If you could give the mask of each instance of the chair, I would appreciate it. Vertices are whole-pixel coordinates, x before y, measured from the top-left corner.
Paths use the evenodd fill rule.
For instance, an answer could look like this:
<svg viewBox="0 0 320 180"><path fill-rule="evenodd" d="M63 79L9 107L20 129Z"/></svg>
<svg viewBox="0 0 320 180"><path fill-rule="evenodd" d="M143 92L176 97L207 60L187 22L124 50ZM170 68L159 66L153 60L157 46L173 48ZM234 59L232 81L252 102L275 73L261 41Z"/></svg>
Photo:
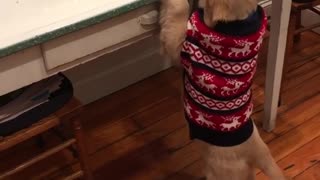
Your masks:
<svg viewBox="0 0 320 180"><path fill-rule="evenodd" d="M291 11L288 30L287 42L286 51L286 55L284 63L284 68L283 73L287 72L288 62L289 64L288 60L291 55L293 51L294 44L295 42L299 42L301 38L301 33L315 28L320 27L320 23L318 23L305 27L302 26L301 19L302 11L305 10L310 10L315 13L319 15L320 15L320 11L317 9L315 7L320 5L320 0L316 0L308 2L302 2L304 0L299 0L300 2L292 2ZM286 78L287 77L284 73L282 77L281 90L280 92L279 107L282 103L283 85Z"/></svg>
<svg viewBox="0 0 320 180"><path fill-rule="evenodd" d="M48 131L58 127L65 121L69 120L73 130L74 137L66 140L62 143L38 155L23 163L18 165L14 168L0 174L0 179L5 179L18 172L48 157L65 149L75 146L75 150L80 162L81 170L70 175L65 179L74 179L78 178L83 177L88 180L93 180L92 176L88 162L88 157L85 145L83 131L79 118L77 118L77 114L81 111L81 104L76 98L72 98L65 106L52 115L48 117L43 119L37 123L28 128L22 130L12 135L4 137L0 137L0 153L31 138L39 136Z"/></svg>
<svg viewBox="0 0 320 180"><path fill-rule="evenodd" d="M300 40L300 36L302 32L310 30L315 28L320 27L320 23L314 24L306 27L302 27L301 22L301 15L303 10L310 10L319 15L320 15L320 11L317 9L315 7L320 5L320 0L314 0L314 1L303 3L292 2L292 6L290 19L288 33L287 52L288 57L292 52L293 47L294 43Z"/></svg>

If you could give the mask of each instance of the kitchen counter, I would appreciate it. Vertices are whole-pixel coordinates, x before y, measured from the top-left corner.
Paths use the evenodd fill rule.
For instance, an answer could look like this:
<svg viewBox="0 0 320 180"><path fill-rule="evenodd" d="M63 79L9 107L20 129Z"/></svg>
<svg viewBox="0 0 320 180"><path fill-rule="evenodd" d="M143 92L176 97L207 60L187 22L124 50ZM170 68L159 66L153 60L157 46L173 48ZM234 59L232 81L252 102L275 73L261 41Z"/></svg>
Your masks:
<svg viewBox="0 0 320 180"><path fill-rule="evenodd" d="M84 0L32 0L3 0L1 3L0 20L1 24L0 43L0 58L30 47L40 44L47 41L78 30L101 22L112 18L157 1L158 0L94 0L90 1Z"/></svg>

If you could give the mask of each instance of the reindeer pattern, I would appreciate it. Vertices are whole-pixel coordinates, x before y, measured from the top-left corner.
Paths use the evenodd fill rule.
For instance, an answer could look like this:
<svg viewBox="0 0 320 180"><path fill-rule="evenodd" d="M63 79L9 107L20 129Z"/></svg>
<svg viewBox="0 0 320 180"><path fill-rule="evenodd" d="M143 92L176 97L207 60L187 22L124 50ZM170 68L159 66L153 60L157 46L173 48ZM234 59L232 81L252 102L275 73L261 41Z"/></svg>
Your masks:
<svg viewBox="0 0 320 180"><path fill-rule="evenodd" d="M199 84L204 88L207 90L213 92L211 93L216 93L215 90L217 87L216 85L212 83L212 79L214 78L214 75L209 74L205 73L202 74L197 76L198 81L197 79L198 84ZM209 83L207 82L210 81Z"/></svg>
<svg viewBox="0 0 320 180"><path fill-rule="evenodd" d="M206 34L202 34L203 40L200 41L200 43L204 45L208 50L209 46L212 50L214 52L218 53L220 55L222 54L222 50L224 46L219 45L216 43L219 43L225 39L226 38L219 37L215 35L209 34L211 35ZM213 42L215 43L212 43Z"/></svg>
<svg viewBox="0 0 320 180"><path fill-rule="evenodd" d="M225 117L223 118L226 122L219 125L221 126L223 131L230 131L230 130L238 128L241 124L239 121L241 117L239 116L233 116L229 117Z"/></svg>
<svg viewBox="0 0 320 180"><path fill-rule="evenodd" d="M230 57L234 56L235 57L239 57L239 54L242 54L242 56L246 56L251 53L250 47L255 43L251 42L250 43L247 39L245 40L234 40L234 42L235 42L237 46L242 47L240 48L233 47L229 49L232 51L227 55Z"/></svg>
<svg viewBox="0 0 320 180"><path fill-rule="evenodd" d="M214 122L206 120L210 118L210 116L206 114L202 113L198 111L196 111L197 117L195 120L196 121L201 125L205 125L210 128L212 127L215 128L216 126L216 124Z"/></svg>
<svg viewBox="0 0 320 180"><path fill-rule="evenodd" d="M245 83L243 82L232 79L227 79L227 83L228 85L232 85L234 87L225 86L220 89L222 89L221 94L224 95L229 95L237 93L238 91Z"/></svg>

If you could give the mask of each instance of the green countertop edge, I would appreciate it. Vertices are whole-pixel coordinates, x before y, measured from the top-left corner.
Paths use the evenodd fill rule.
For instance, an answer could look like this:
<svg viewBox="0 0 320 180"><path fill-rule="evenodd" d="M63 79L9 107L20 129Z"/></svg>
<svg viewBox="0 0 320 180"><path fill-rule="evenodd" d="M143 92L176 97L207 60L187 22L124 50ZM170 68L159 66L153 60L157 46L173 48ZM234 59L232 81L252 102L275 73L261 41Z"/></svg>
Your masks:
<svg viewBox="0 0 320 180"><path fill-rule="evenodd" d="M102 14L86 19L83 20L76 23L65 26L60 28L32 38L12 45L4 48L0 49L0 58L7 56L8 56L17 52L33 46L35 46L50 40L61 36L84 28L101 22L114 17L125 13L141 7L152 3L157 1L159 0L137 0L133 2L112 10L106 12Z"/></svg>

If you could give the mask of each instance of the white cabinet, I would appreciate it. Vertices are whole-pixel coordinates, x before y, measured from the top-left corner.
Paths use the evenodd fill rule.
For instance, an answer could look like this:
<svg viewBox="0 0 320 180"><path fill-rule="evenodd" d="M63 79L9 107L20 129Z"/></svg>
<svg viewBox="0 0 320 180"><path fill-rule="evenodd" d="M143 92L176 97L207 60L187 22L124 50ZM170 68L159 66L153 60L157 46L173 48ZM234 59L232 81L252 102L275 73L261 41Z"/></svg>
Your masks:
<svg viewBox="0 0 320 180"><path fill-rule="evenodd" d="M35 47L29 48L12 55L5 57L0 59L0 83L1 81L0 89L0 95L2 95L20 88L47 77L48 75L44 67L44 63L39 45Z"/></svg>
<svg viewBox="0 0 320 180"><path fill-rule="evenodd" d="M151 4L105 21L101 23L85 28L49 41L34 47L23 50L17 53L0 59L0 95L2 95L30 84L62 71L65 71L79 65L98 58L109 53L152 36L157 33L157 18L155 17L157 10L157 4Z"/></svg>
<svg viewBox="0 0 320 180"><path fill-rule="evenodd" d="M152 34L157 27L157 21L152 21L152 19L146 18L146 14L156 11L156 5L150 5L115 18L111 19L107 21L58 38L43 44L42 47L46 69L48 70L52 70L60 66L65 65L73 66L96 58L108 52L116 50L120 47L128 45L137 40ZM152 23L149 25L144 25L140 23L140 18L144 19L144 21ZM150 14L154 16L154 13Z"/></svg>

